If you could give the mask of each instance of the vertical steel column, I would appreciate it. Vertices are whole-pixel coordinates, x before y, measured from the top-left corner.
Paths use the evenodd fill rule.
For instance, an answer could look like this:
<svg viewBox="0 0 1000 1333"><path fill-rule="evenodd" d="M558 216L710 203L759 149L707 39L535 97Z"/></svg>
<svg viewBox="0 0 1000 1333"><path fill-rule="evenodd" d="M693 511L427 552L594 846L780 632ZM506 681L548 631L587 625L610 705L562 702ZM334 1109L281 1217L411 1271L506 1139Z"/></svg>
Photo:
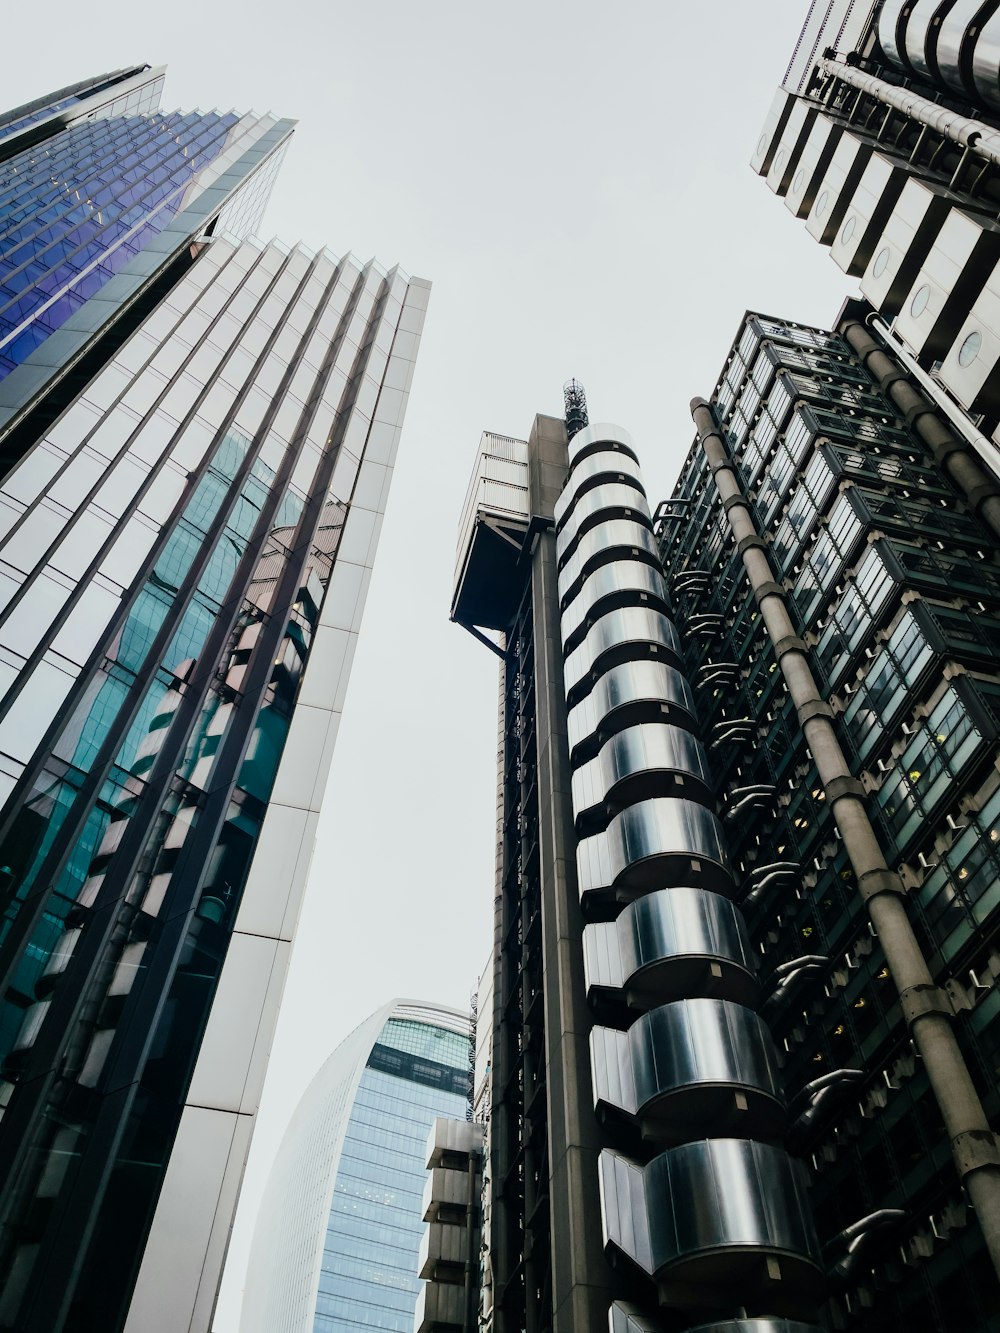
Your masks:
<svg viewBox="0 0 1000 1333"><path fill-rule="evenodd" d="M604 1333L611 1301L611 1275L603 1251L600 1220L598 1157L601 1146L591 1090L589 1050L590 1021L583 968L582 919L578 889L557 582L555 535L550 527L536 538L531 571L535 651L540 877L543 892L542 935L551 1228L553 1333ZM530 436L529 499L532 515L549 520L568 471L567 433L562 420L538 416Z"/></svg>
<svg viewBox="0 0 1000 1333"><path fill-rule="evenodd" d="M948 1133L956 1166L978 1217L994 1266L1000 1276L1000 1142L993 1134L951 1026L953 1011L946 994L935 984L910 923L898 874L889 868L864 805L862 785L853 776L834 729L832 708L822 697L812 673L805 643L799 638L787 609L785 589L774 578L765 540L759 534L738 477L708 402L696 397L690 406L701 444L781 670L804 733L899 995L904 1017L924 1064Z"/></svg>

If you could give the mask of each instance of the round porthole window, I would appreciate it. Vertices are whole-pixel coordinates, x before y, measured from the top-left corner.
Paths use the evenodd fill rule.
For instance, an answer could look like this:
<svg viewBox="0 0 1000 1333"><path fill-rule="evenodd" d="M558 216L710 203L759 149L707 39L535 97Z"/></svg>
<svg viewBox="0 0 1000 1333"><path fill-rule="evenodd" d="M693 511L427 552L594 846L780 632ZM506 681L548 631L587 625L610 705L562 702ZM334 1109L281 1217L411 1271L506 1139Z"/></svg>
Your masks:
<svg viewBox="0 0 1000 1333"><path fill-rule="evenodd" d="M873 277L878 278L884 273L889 263L890 257L890 251L889 247L884 247L878 252L873 263L872 270Z"/></svg>
<svg viewBox="0 0 1000 1333"><path fill-rule="evenodd" d="M787 154L783 148L776 155L774 159L772 170L776 172L780 172L783 166Z"/></svg>
<svg viewBox="0 0 1000 1333"><path fill-rule="evenodd" d="M757 156L762 157L766 149L767 143L767 135L762 135L759 140L757 147Z"/></svg>
<svg viewBox="0 0 1000 1333"><path fill-rule="evenodd" d="M840 238L841 243L845 245L849 243L855 232L857 219L853 214L845 223L841 231Z"/></svg>
<svg viewBox="0 0 1000 1333"><path fill-rule="evenodd" d="M804 171L800 168L796 173L792 185L792 192L797 193L801 191L804 181Z"/></svg>
<svg viewBox="0 0 1000 1333"><path fill-rule="evenodd" d="M820 195L815 206L815 213L817 217L821 217L825 214L829 201L829 192L824 190Z"/></svg>
<svg viewBox="0 0 1000 1333"><path fill-rule="evenodd" d="M910 306L910 313L912 317L917 318L923 313L927 306L930 296L930 287L925 284L919 288L912 299Z"/></svg>
<svg viewBox="0 0 1000 1333"><path fill-rule="evenodd" d="M963 341L958 353L958 361L960 366L967 367L974 361L982 346L982 335L978 330L974 330Z"/></svg>

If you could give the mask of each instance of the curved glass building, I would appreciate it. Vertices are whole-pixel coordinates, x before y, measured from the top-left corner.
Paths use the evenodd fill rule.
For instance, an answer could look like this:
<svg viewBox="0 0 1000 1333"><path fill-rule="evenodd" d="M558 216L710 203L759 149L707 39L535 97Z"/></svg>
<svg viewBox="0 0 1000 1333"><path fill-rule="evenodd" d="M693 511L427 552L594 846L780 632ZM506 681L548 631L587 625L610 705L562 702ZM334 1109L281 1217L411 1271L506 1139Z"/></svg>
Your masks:
<svg viewBox="0 0 1000 1333"><path fill-rule="evenodd" d="M418 1251L423 1232L423 1193L426 1180L426 1142L435 1118L464 1116L469 1088L469 1020L466 1014L439 1006L396 1000L377 1011L342 1042L310 1084L289 1125L273 1166L254 1236L240 1328L242 1333L339 1333L357 1329L411 1331L418 1290Z"/></svg>

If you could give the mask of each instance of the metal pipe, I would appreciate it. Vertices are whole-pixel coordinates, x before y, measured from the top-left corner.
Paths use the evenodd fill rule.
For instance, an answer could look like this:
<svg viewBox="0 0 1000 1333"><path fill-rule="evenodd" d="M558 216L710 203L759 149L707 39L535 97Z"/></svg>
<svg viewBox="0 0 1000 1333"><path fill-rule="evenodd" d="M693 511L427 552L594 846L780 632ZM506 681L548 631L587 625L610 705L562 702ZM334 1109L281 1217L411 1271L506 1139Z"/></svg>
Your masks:
<svg viewBox="0 0 1000 1333"><path fill-rule="evenodd" d="M912 423L912 427L934 456L937 463L962 492L969 503L996 536L1000 537L1000 484L994 471L995 465L987 462L988 472L968 449L970 443L985 462L990 451L996 457L996 449L943 395L913 358L893 341L881 321L873 320L870 328L851 320L840 331L886 395ZM928 394L927 399L902 377L897 362L901 363ZM946 426L937 414L939 409L950 419ZM873 331L889 350L883 350L872 336Z"/></svg>
<svg viewBox="0 0 1000 1333"><path fill-rule="evenodd" d="M893 337L890 328L877 316L873 314L866 319L867 326L873 330L892 355L899 359L936 406L948 417L950 423L976 451L995 475L1000 468L1000 449L974 425L970 418L933 377L924 370L914 356L899 342Z"/></svg>
<svg viewBox="0 0 1000 1333"><path fill-rule="evenodd" d="M827 74L909 117L955 143L1000 166L1000 134L984 122L961 115L918 94L863 71L857 67L829 58L822 58L816 67Z"/></svg>
<svg viewBox="0 0 1000 1333"><path fill-rule="evenodd" d="M975 1209L995 1270L1000 1277L1000 1142L992 1131L951 1025L953 1011L947 996L935 984L907 914L903 887L898 874L889 868L863 802L863 789L852 773L833 726L831 707L822 697L812 673L807 650L788 613L785 591L777 581L734 467L710 407L704 399L693 399L691 408L701 446L723 500L725 518L737 542L750 538L743 551L743 562L832 811L899 995L903 1012L946 1126L956 1167Z"/></svg>

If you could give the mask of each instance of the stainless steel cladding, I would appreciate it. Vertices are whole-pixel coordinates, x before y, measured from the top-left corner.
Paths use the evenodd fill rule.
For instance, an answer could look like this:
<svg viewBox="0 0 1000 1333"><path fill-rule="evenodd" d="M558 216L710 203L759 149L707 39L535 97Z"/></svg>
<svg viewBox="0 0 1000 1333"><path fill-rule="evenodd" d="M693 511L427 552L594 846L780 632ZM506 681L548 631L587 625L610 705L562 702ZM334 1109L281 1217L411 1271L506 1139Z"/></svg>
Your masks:
<svg viewBox="0 0 1000 1333"><path fill-rule="evenodd" d="M708 757L698 733L694 695L681 670L683 656L629 438L616 428L594 425L573 437L571 472L556 508L560 606L579 888L585 918L584 949L588 1001L599 1020L590 1037L595 1110L609 1144L673 1146L644 1166L609 1147L600 1157L606 1245L627 1255L658 1281L662 1300L670 1302L673 1283L685 1283L684 1302L696 1320L730 1301L734 1311L761 1297L780 1271L783 1294L815 1279L815 1245L801 1182L790 1158L772 1143L784 1132L785 1112L772 1037L753 1007L760 996L749 941L740 913L730 899L736 895ZM611 1312L611 1329L637 1333L653 1328L637 1308L618 1304ZM796 108L784 129L800 145L808 138L812 114ZM817 141L812 177L835 154Z"/></svg>
<svg viewBox="0 0 1000 1333"><path fill-rule="evenodd" d="M700 998L674 1002L642 1014L626 1032L596 1026L590 1035L595 1103L637 1120L645 1140L673 1145L702 1137L706 1123L724 1132L776 1138L784 1127L784 1104L780 1090L777 1061L770 1034L762 1020L749 1008L723 1000Z"/></svg>
<svg viewBox="0 0 1000 1333"><path fill-rule="evenodd" d="M649 526L633 520L619 519L604 523L584 536L571 557L558 576L558 591L561 603L565 604L576 591L576 585L587 575L601 565L615 559L644 555L647 561L659 568L659 560L655 539Z"/></svg>
<svg viewBox="0 0 1000 1333"><path fill-rule="evenodd" d="M950 4L935 0L887 0L879 16L878 37L885 60L908 76L938 86L967 101L984 102L995 108L1000 106L1000 21L994 5L978 0L955 0Z"/></svg>
<svg viewBox="0 0 1000 1333"><path fill-rule="evenodd" d="M611 815L630 801L664 793L665 778L681 787L692 778L707 801L711 801L711 779L703 746L697 738L683 728L661 723L643 723L627 729L610 738L595 757L577 769L572 778L572 799L579 833L583 834L585 821L606 827Z"/></svg>
<svg viewBox="0 0 1000 1333"><path fill-rule="evenodd" d="M561 564L570 553L578 537L597 524L602 516L631 518L637 513L648 521L650 517L646 498L640 491L626 482L608 481L584 492L570 510L557 537L557 555Z"/></svg>
<svg viewBox="0 0 1000 1333"><path fill-rule="evenodd" d="M564 650L569 651L576 647L588 626L587 621L619 605L642 603L659 604L659 609L666 611L666 587L661 574L650 565L640 561L628 560L602 566L585 580L563 614L561 628Z"/></svg>
<svg viewBox="0 0 1000 1333"><path fill-rule="evenodd" d="M662 612L642 607L625 607L608 612L594 623L580 646L568 655L565 664L565 683L568 701L575 703L592 687L597 674L627 657L651 656L661 652L675 662L680 661L681 651L680 640L672 621Z"/></svg>
<svg viewBox="0 0 1000 1333"><path fill-rule="evenodd" d="M615 424L603 423L597 423L588 426L574 435L569 444L569 455L570 467L573 471L582 460L602 446L610 445L622 448L635 459L636 455L630 434L623 428Z"/></svg>
<svg viewBox="0 0 1000 1333"><path fill-rule="evenodd" d="M603 449L595 453L590 454L575 468L570 482L560 494L554 505L554 518L558 530L579 496L595 485L606 481L630 484L644 496L638 465L632 457L621 450Z"/></svg>
<svg viewBox="0 0 1000 1333"><path fill-rule="evenodd" d="M622 662L600 676L585 699L569 710L567 721L570 755L574 763L579 763L597 748L607 738L631 723L656 718L684 719L694 726L695 701L688 679L673 666L647 658L638 662Z"/></svg>
<svg viewBox="0 0 1000 1333"><path fill-rule="evenodd" d="M591 924L584 929L585 973L589 991L622 990L629 1005L639 1009L685 996L714 995L752 1006L756 1003L759 991L749 937L741 913L728 898L703 889L679 886L655 891L627 906L613 922Z"/></svg>
<svg viewBox="0 0 1000 1333"><path fill-rule="evenodd" d="M697 879L707 888L721 892L734 891L721 825L714 813L698 802L684 799L654 798L623 810L611 820L607 830L578 842L577 862L581 899L585 904L590 896L602 901L610 898L624 904L641 894L670 884L685 884Z"/></svg>
<svg viewBox="0 0 1000 1333"><path fill-rule="evenodd" d="M799 1287L807 1292L816 1284L819 1254L801 1169L781 1148L748 1140L725 1138L693 1142L668 1150L642 1168L616 1152L605 1150L600 1156L606 1246L622 1251L664 1287L676 1282L702 1289L705 1305L718 1305L720 1292L738 1287L757 1300L777 1277L783 1293Z"/></svg>
<svg viewBox="0 0 1000 1333"><path fill-rule="evenodd" d="M699 1325L695 1328L688 1330L688 1333L821 1333L816 1326L798 1321L778 1318L751 1318L745 1319L726 1320Z"/></svg>

